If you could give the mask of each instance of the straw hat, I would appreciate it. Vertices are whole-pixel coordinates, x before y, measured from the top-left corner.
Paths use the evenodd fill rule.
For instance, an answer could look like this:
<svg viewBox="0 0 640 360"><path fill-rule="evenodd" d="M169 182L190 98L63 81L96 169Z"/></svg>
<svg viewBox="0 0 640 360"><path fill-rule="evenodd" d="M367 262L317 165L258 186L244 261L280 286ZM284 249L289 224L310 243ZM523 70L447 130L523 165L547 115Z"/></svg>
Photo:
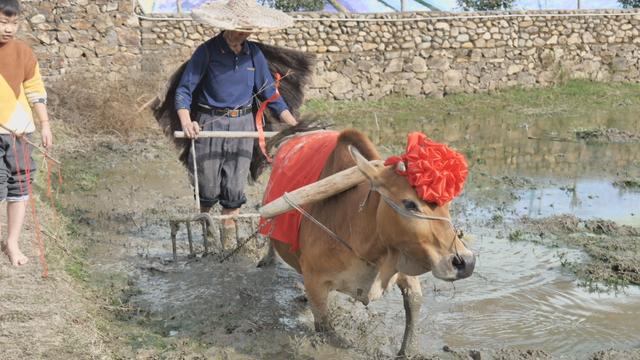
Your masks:
<svg viewBox="0 0 640 360"><path fill-rule="evenodd" d="M192 17L200 22L227 30L250 32L272 31L288 27L293 24L293 18L280 11L263 6L257 5L254 0L230 0L228 1L219 1L207 2L197 8L192 9Z"/></svg>

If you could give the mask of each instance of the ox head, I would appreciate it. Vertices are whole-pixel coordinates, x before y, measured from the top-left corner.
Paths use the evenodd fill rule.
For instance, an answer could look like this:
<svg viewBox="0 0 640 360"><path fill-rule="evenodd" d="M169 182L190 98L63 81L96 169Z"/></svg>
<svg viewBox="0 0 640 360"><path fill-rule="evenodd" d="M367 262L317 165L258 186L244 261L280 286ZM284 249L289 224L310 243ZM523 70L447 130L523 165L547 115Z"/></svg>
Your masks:
<svg viewBox="0 0 640 360"><path fill-rule="evenodd" d="M377 211L377 233L388 248L399 253L396 269L406 275L415 276L431 271L435 277L449 282L468 277L473 273L475 265L475 256L458 237L455 229L450 220L449 201L441 206L422 200L414 188L410 186L405 177L398 175L393 165L377 169L354 148L350 146L350 151L359 169L365 176L376 191L388 201L380 200Z"/></svg>

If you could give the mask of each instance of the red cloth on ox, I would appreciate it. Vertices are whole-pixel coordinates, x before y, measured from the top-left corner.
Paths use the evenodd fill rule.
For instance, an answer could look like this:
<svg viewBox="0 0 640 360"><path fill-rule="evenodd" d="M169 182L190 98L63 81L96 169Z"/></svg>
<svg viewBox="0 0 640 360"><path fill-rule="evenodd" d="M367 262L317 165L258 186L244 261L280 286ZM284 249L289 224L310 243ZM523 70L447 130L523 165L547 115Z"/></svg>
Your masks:
<svg viewBox="0 0 640 360"><path fill-rule="evenodd" d="M269 181L267 186L263 203L267 204L282 196L285 192L289 193L306 185L316 182L329 155L336 145L339 132L316 132L289 140L280 146L276 155ZM275 239L292 245L290 251L299 249L298 238L298 232L302 214L295 209L275 217L276 226L271 235ZM270 224L260 231L260 234L267 235L270 228ZM264 223L265 219L261 219L260 226Z"/></svg>

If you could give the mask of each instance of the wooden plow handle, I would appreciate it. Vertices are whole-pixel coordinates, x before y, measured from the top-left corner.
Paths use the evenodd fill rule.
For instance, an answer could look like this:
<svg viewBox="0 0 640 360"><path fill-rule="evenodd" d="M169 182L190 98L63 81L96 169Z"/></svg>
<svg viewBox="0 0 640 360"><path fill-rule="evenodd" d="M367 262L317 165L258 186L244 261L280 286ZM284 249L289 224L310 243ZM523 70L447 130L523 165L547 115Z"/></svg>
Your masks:
<svg viewBox="0 0 640 360"><path fill-rule="evenodd" d="M258 138L259 136L258 132L250 131L200 131L197 138ZM186 138L186 137L183 131L174 131L174 138ZM264 137L272 137L279 133L275 131L264 132Z"/></svg>
<svg viewBox="0 0 640 360"><path fill-rule="evenodd" d="M367 180L355 165L354 167L347 169L316 182L297 189L287 194L289 200L298 206L302 207L327 198L347 190ZM258 210L264 219L269 219L294 209L281 197L265 205ZM375 160L370 163L378 168L384 167L382 160Z"/></svg>

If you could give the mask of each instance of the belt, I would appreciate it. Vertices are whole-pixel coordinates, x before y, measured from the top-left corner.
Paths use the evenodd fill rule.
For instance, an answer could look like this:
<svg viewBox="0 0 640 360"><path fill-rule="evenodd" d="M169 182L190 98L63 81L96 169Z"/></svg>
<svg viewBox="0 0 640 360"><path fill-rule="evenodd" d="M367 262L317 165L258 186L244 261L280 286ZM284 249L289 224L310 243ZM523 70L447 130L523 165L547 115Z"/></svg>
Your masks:
<svg viewBox="0 0 640 360"><path fill-rule="evenodd" d="M251 112L251 105L243 109L215 109L207 108L201 105L198 105L198 111L210 115L224 116L233 117L238 117L242 116Z"/></svg>

